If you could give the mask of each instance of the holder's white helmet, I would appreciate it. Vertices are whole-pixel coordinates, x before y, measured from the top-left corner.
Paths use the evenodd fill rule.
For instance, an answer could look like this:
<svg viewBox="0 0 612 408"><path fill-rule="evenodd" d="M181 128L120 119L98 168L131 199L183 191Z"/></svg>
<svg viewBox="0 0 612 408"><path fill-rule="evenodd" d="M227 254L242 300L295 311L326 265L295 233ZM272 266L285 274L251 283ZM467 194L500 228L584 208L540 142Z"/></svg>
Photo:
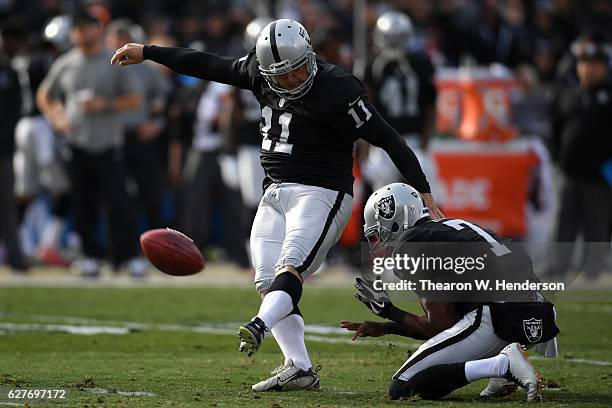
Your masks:
<svg viewBox="0 0 612 408"><path fill-rule="evenodd" d="M364 234L372 249L376 250L391 244L397 240L401 234L413 226L418 220L429 216L429 212L417 190L405 183L391 183L377 190L370 196L364 208Z"/></svg>
<svg viewBox="0 0 612 408"><path fill-rule="evenodd" d="M412 23L409 17L403 13L398 11L388 11L383 14L377 19L374 31L374 42L376 46L382 50L403 50L414 31Z"/></svg>
<svg viewBox="0 0 612 408"><path fill-rule="evenodd" d="M317 71L316 56L311 45L310 37L304 27L295 20L287 19L280 19L272 22L262 29L256 43L256 54L259 65L259 70L272 90L281 97L288 100L298 99L307 93L312 85ZM286 74L303 65L307 63L308 77L306 81L294 89L286 89L280 86L276 78L277 76Z"/></svg>

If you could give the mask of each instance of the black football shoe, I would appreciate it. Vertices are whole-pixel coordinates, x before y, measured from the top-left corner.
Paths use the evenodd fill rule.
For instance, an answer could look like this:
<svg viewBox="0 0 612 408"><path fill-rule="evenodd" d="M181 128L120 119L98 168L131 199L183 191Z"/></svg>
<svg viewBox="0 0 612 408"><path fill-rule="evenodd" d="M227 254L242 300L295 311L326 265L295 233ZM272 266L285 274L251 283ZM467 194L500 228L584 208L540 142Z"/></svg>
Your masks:
<svg viewBox="0 0 612 408"><path fill-rule="evenodd" d="M239 352L246 352L249 357L256 352L262 343L265 336L265 333L269 331L264 322L258 317L256 317L246 324L239 327L238 334L240 339Z"/></svg>

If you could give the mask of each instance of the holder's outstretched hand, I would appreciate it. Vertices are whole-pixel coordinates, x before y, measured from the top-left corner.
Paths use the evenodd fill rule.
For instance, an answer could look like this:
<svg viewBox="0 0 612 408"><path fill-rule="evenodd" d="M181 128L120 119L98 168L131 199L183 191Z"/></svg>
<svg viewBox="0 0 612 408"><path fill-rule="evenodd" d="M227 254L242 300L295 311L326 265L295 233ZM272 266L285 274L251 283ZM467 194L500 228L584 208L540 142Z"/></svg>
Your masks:
<svg viewBox="0 0 612 408"><path fill-rule="evenodd" d="M353 341L360 337L379 337L385 335L386 333L384 324L380 322L366 321L362 322L340 321L340 327L355 332L352 339Z"/></svg>

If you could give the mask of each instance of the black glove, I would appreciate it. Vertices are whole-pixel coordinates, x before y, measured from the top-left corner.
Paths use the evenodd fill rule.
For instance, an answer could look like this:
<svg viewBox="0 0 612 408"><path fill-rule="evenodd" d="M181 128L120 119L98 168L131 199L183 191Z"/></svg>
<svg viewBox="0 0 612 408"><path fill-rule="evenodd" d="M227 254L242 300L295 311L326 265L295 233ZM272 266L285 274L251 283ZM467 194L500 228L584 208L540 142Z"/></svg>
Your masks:
<svg viewBox="0 0 612 408"><path fill-rule="evenodd" d="M393 307L386 292L383 290L378 290L374 289L373 282L357 277L355 281L354 285L357 290L354 295L361 302L367 307L376 315L384 318L388 317L389 310Z"/></svg>

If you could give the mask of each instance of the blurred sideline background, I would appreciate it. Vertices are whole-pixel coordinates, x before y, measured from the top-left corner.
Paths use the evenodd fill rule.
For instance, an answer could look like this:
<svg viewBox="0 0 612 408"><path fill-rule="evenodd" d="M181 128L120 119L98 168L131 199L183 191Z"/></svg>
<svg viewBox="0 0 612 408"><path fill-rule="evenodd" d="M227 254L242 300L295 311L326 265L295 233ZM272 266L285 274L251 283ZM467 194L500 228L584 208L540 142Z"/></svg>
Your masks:
<svg viewBox="0 0 612 408"><path fill-rule="evenodd" d="M137 95L139 102L125 112L107 118L120 126L121 137L97 151L77 142L79 131L87 136L107 129L78 130L97 113L87 104L98 97L98 85L81 84L56 94L67 110L76 99L76 113L67 117L70 127L61 127L61 115L40 112L36 97L41 83L50 85L53 75L71 79L56 61L99 41L110 53L127 42L189 47L238 58L249 50L256 35L246 29L255 18L295 18L308 29L318 56L343 67L363 80L375 105L416 150L445 215L479 223L511 239L527 241L543 274L566 278L565 265L559 266L557 242L571 255L574 242L597 242L597 250L577 244L574 255L563 260L577 272L586 271L581 281L610 283L610 258L612 158L612 95L609 88L612 3L606 0L453 0L211 1L169 0L136 1L0 0L2 118L0 141L2 199L0 249L0 284L26 283L61 284L83 277L93 284L100 281L140 284L143 277L160 284L249 284L248 230L261 192L259 181L261 170L257 162L259 107L237 90L178 75L150 62L143 69L107 67L121 72L118 82L134 85L122 94ZM361 249L361 207L373 188L400 179L380 152L358 144L355 151L355 202L351 224L323 267L337 273L312 279L326 285L344 284L359 264ZM168 226L189 234L203 251L209 269L203 274L178 282L159 273L152 274L137 250L138 234L148 229ZM108 154L115 167L107 172L104 166L86 175L78 160L82 152L89 161ZM605 67L605 78L591 83L576 72L580 63ZM109 191L109 184L125 186L126 206L123 221L114 219L123 202ZM89 225L79 227L76 214L86 208L92 214ZM389 26L379 18L389 11L401 12L406 19L391 14ZM93 31L86 31L92 17L99 26Z"/></svg>

